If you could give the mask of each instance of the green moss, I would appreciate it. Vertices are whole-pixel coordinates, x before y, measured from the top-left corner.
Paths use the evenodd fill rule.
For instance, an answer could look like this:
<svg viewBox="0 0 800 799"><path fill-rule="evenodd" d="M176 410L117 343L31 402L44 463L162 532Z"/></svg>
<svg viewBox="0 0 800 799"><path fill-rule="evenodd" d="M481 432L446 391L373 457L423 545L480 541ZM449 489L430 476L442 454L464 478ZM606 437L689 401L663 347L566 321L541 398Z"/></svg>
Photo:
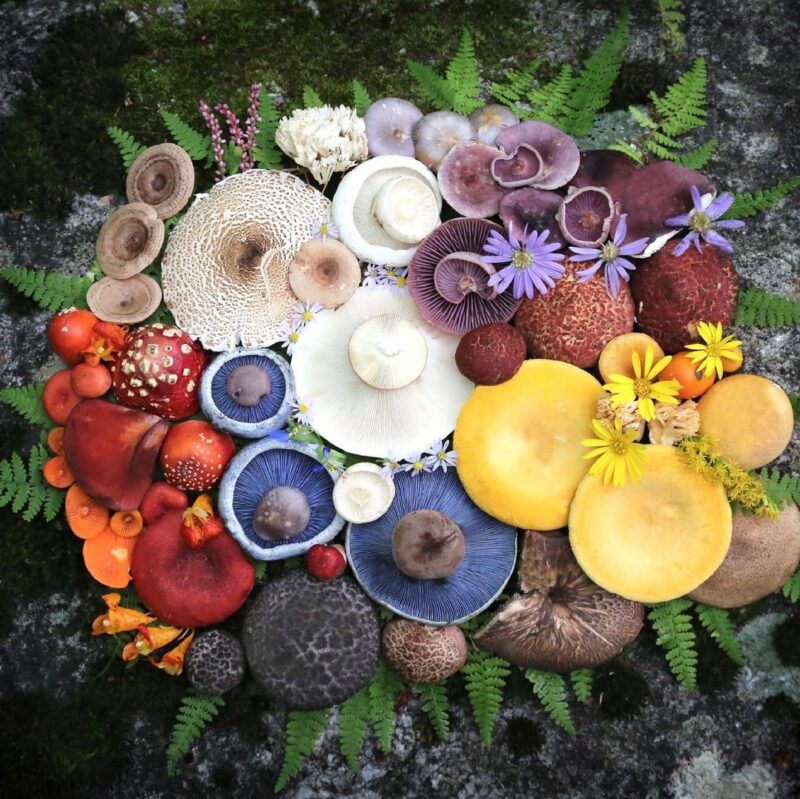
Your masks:
<svg viewBox="0 0 800 799"><path fill-rule="evenodd" d="M776 626L773 631L773 644L782 664L786 666L800 666L800 614L793 614Z"/></svg>

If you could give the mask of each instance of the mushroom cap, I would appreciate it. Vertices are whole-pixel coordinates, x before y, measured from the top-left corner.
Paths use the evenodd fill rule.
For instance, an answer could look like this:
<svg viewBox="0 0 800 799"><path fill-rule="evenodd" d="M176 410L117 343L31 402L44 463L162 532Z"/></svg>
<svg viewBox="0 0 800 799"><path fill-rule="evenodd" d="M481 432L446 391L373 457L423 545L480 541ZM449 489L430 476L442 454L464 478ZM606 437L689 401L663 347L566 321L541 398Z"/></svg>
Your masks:
<svg viewBox="0 0 800 799"><path fill-rule="evenodd" d="M578 189L570 190L560 205L557 215L557 220L564 238L572 244L587 247L599 246L608 238L611 225L616 213L616 206L609 192L602 187L587 186Z"/></svg>
<svg viewBox="0 0 800 799"><path fill-rule="evenodd" d="M347 303L335 311L322 311L304 328L295 347L292 363L298 397L310 406L314 430L340 450L370 457L382 457L393 451L420 451L452 431L458 412L473 387L458 371L453 358L459 339L425 324L409 294L386 287L361 287ZM356 359L362 374L373 383L402 387L380 389L364 381L354 367L350 344L362 324L377 317L384 321L376 328L398 330L402 335L382 335L368 347L363 334L354 338L365 346ZM420 341L425 346L425 360L422 364ZM404 386L416 369L419 376Z"/></svg>
<svg viewBox="0 0 800 799"><path fill-rule="evenodd" d="M580 154L577 146L572 138L561 130L542 121L527 121L505 128L498 134L496 142L507 154L514 155L520 146L524 145L535 150L542 162L541 170L531 185L543 189L555 189L568 183L576 173L580 163Z"/></svg>
<svg viewBox="0 0 800 799"><path fill-rule="evenodd" d="M418 579L443 579L449 577L458 567L464 559L465 549L464 535L457 524L439 511L428 509L422 509L408 512L397 522L392 535L392 553L395 564L407 576Z"/></svg>
<svg viewBox="0 0 800 799"><path fill-rule="evenodd" d="M286 360L272 350L266 349L249 350L237 349L231 352L218 355L203 372L200 385L200 404L203 412L217 428L245 438L261 438L283 427L291 414L293 402L295 398L294 378ZM263 370L269 378L270 390L256 405L248 407L237 404L228 394L228 380L234 371L243 366L252 366Z"/></svg>
<svg viewBox="0 0 800 799"><path fill-rule="evenodd" d="M129 202L141 202L153 207L160 219L170 218L184 208L191 198L194 189L195 175L192 160L188 153L176 144L164 143L146 148L136 159L129 169L126 182L126 191Z"/></svg>
<svg viewBox="0 0 800 799"><path fill-rule="evenodd" d="M738 510L733 515L731 545L721 565L709 578L688 595L692 600L716 607L728 608L748 605L778 590L795 571L800 563L800 510L795 504L788 504L776 519L763 518L745 514Z"/></svg>
<svg viewBox="0 0 800 799"><path fill-rule="evenodd" d="M384 514L392 504L395 494L394 480L381 477L381 468L374 463L360 462L348 467L339 477L333 491L333 501L337 512L346 522L363 523L374 521Z"/></svg>
<svg viewBox="0 0 800 799"><path fill-rule="evenodd" d="M527 349L524 337L512 326L506 323L493 323L475 328L464 336L459 343L455 355L457 367L462 374L474 383L482 385L494 385L504 382L514 376L526 359Z"/></svg>
<svg viewBox="0 0 800 799"><path fill-rule="evenodd" d="M650 603L667 601L691 592L715 572L724 559L731 540L731 510L723 487L684 464L675 448L664 445L647 445L642 475L637 482L628 481L624 487L605 485L601 476L587 475L576 491L569 515L570 542L577 561L591 580L607 590L632 600Z"/></svg>
<svg viewBox="0 0 800 799"><path fill-rule="evenodd" d="M387 97L375 101L368 107L364 115L369 152L370 156L395 155L414 157L414 144L412 138L412 128L424 116L417 106L403 99L392 97Z"/></svg>
<svg viewBox="0 0 800 799"><path fill-rule="evenodd" d="M427 625L405 619L393 619L384 626L382 633L382 647L384 655L394 671L406 682L414 684L426 684L438 682L447 679L458 671L466 664L468 657L468 645L461 629L453 625L444 627Z"/></svg>
<svg viewBox="0 0 800 799"><path fill-rule="evenodd" d="M339 226L341 241L348 246L359 259L386 266L406 266L420 241L439 223L438 214L441 210L442 198L435 176L424 166L415 159L402 156L383 155L369 159L346 174L340 182L333 199L331 212L334 223ZM391 192L394 185L398 191L411 184L407 182L398 185L392 183L401 178L411 178L425 201L425 232L415 241L408 241L409 235L400 240L389 232L375 211L382 191ZM394 230L417 230L415 209L420 210L414 200L408 208L401 208L392 218L397 226L389 225ZM430 214L435 209L435 217Z"/></svg>
<svg viewBox="0 0 800 799"><path fill-rule="evenodd" d="M319 191L287 172L253 169L229 177L216 184L207 195L200 195L171 233L162 260L162 284L165 300L178 325L211 351L229 351L239 343L248 348L267 347L278 340L282 323L289 317L297 300L289 284L289 266L303 243L309 239L312 226L329 218L330 202Z"/></svg>
<svg viewBox="0 0 800 799"><path fill-rule="evenodd" d="M469 119L452 111L436 111L426 115L416 123L412 132L412 136L415 147L415 157L427 167L433 171L437 171L443 159L456 144L463 141L474 141L478 134Z"/></svg>
<svg viewBox="0 0 800 799"><path fill-rule="evenodd" d="M212 629L196 635L187 651L185 663L188 680L194 689L203 694L221 695L235 688L242 682L245 672L245 661L243 648L238 638L230 633L219 629Z"/></svg>
<svg viewBox="0 0 800 799"><path fill-rule="evenodd" d="M516 557L516 533L514 529L487 515L471 502L453 470L446 472L438 471L417 476L403 472L395 476L396 497L387 513L372 523L348 525L346 541L347 558L357 580L372 599L401 616L427 624L444 625L460 623L485 609L497 598L511 575ZM454 572L444 579L415 579L406 575L395 563L392 552L393 533L400 520L408 514L420 510L437 510L457 525L464 536L465 549L464 558Z"/></svg>
<svg viewBox="0 0 800 799"><path fill-rule="evenodd" d="M161 302L162 292L159 283L148 275L137 274L123 280L106 277L92 284L87 291L87 303L92 312L101 320L122 325L136 324L145 320L157 310Z"/></svg>
<svg viewBox="0 0 800 799"><path fill-rule="evenodd" d="M469 117L469 121L473 124L477 134L477 140L482 143L490 145L494 144L497 137L501 130L507 127L518 124L520 120L509 107L499 104L489 104L472 112Z"/></svg>
<svg viewBox="0 0 800 799"><path fill-rule="evenodd" d="M644 606L604 590L592 582L581 569L571 551L568 536L563 532L548 533L525 531L518 571L522 593L513 597L473 638L477 646L500 656L517 666L560 672L593 667L614 657L639 634L643 623Z"/></svg>
<svg viewBox="0 0 800 799"><path fill-rule="evenodd" d="M556 217L563 199L561 195L553 191L528 187L507 192L500 201L499 214L504 226L519 236L521 231L549 231L548 242L557 242L563 245L565 241Z"/></svg>
<svg viewBox="0 0 800 799"><path fill-rule="evenodd" d="M491 164L491 174L495 181L501 186L508 189L517 188L536 183L542 174L544 165L542 158L536 149L526 143L520 143L512 154L495 154Z"/></svg>
<svg viewBox="0 0 800 799"><path fill-rule="evenodd" d="M441 162L438 173L438 180L443 197L456 212L467 217L487 218L497 214L505 191L494 178L491 170L492 164L498 155L498 150L488 145L475 142L460 142L454 146Z"/></svg>
<svg viewBox="0 0 800 799"><path fill-rule="evenodd" d="M599 186L605 188L615 201L619 201L626 183L637 169L637 165L626 155L620 152L611 150L593 150L581 152L580 157L580 166L570 182L571 187L580 188L591 186Z"/></svg>
<svg viewBox="0 0 800 799"><path fill-rule="evenodd" d="M511 292L497 293L487 285L488 279L494 271L493 267L480 261L484 246L492 230L500 232L499 226L481 219L453 219L442 224L418 248L409 266L408 287L421 315L426 322L454 335L462 335L479 326L496 322L508 322L518 309L521 299L514 299Z"/></svg>
<svg viewBox="0 0 800 799"><path fill-rule="evenodd" d="M97 259L103 272L110 277L121 279L129 278L143 270L156 259L164 242L165 234L164 224L153 207L141 202L132 202L115 210L104 223L99 232L96 244Z"/></svg>
<svg viewBox="0 0 800 799"><path fill-rule="evenodd" d="M344 244L334 239L311 239L301 246L289 268L289 283L296 296L303 302L318 303L327 308L335 308L347 301L361 282L361 271L358 259Z"/></svg>
<svg viewBox="0 0 800 799"><path fill-rule="evenodd" d="M220 484L219 497L219 511L227 529L245 551L256 560L279 560L303 554L316 544L326 543L335 537L344 525L344 520L336 513L332 499L333 486L337 478L322 465L313 446L288 440L285 434L276 433L271 437L262 439L241 449L230 462ZM258 506L267 492L277 486L293 486L305 494L311 510L310 522L298 535L286 540L269 540L258 534L254 528L254 520Z"/></svg>
<svg viewBox="0 0 800 799"><path fill-rule="evenodd" d="M303 569L295 569L270 581L249 605L242 636L247 661L252 674L270 698L294 710L324 709L343 702L367 684L377 668L380 648L380 629L373 606L352 580L344 576L328 581L318 581Z"/></svg>

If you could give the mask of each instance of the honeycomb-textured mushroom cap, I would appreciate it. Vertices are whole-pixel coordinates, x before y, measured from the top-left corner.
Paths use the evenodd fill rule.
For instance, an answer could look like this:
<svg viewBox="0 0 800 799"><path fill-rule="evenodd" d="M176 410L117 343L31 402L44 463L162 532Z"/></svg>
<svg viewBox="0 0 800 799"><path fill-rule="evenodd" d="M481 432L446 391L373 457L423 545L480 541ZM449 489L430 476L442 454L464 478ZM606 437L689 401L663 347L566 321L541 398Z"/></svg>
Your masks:
<svg viewBox="0 0 800 799"><path fill-rule="evenodd" d="M297 300L289 284L289 267L301 245L310 238L312 226L330 218L330 201L318 191L294 176L284 172L254 169L230 177L215 185L208 195L200 195L171 234L162 261L162 283L165 301L180 327L210 350L231 351L240 341L246 348L267 347L278 341L281 324L287 320Z"/></svg>
<svg viewBox="0 0 800 799"><path fill-rule="evenodd" d="M238 639L230 633L221 630L214 629L202 633L196 636L188 650L185 664L189 681L193 688L202 693L217 695L223 694L238 686L244 677L245 663L243 648Z"/></svg>
<svg viewBox="0 0 800 799"><path fill-rule="evenodd" d="M369 600L349 577L341 577L331 581L318 581L304 570L297 568L268 583L251 603L244 623L243 642L248 664L253 675L270 698L294 710L322 709L342 703L368 683L377 667L380 647L380 629L375 612Z"/></svg>
<svg viewBox="0 0 800 799"><path fill-rule="evenodd" d="M435 683L448 678L461 669L468 660L468 646L463 632L455 625L443 627L427 625L405 619L393 619L383 628L382 641L384 654L392 667L402 679L415 684Z"/></svg>

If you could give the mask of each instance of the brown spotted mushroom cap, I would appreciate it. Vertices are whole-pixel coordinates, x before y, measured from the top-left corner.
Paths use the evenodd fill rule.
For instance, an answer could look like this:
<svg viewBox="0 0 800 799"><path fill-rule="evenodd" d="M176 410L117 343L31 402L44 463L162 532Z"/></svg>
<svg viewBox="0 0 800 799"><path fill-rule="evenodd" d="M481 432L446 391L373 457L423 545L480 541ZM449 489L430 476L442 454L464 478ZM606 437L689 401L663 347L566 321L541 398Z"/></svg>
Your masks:
<svg viewBox="0 0 800 799"><path fill-rule="evenodd" d="M139 202L132 202L115 210L101 227L96 244L96 256L101 268L106 275L119 279L128 278L140 272L153 262L158 255L164 242L165 231L164 224L152 206Z"/></svg>
<svg viewBox="0 0 800 799"><path fill-rule="evenodd" d="M122 325L136 324L145 320L155 312L160 304L162 296L161 288L157 281L146 275L139 274L123 280L106 277L92 284L87 293L87 303L91 311L101 320Z"/></svg>
<svg viewBox="0 0 800 799"><path fill-rule="evenodd" d="M200 195L171 234L162 261L162 284L165 300L178 325L212 351L230 351L240 342L246 348L268 347L278 340L282 323L287 320L297 299L289 284L289 267L302 244L310 238L312 227L330 218L330 201L318 191L287 172L253 169L230 177L215 185L208 195Z"/></svg>
<svg viewBox="0 0 800 799"><path fill-rule="evenodd" d="M464 666L468 658L468 647L463 632L456 626L436 627L404 619L393 619L383 628L382 639L383 652L389 663L401 678L407 682L417 684L433 683L446 679L454 674Z"/></svg>
<svg viewBox="0 0 800 799"><path fill-rule="evenodd" d="M160 219L167 219L173 216L186 206L193 194L195 177L193 163L188 153L176 144L164 143L147 148L138 156L129 169L126 182L126 193L130 202L141 202L153 207Z"/></svg>

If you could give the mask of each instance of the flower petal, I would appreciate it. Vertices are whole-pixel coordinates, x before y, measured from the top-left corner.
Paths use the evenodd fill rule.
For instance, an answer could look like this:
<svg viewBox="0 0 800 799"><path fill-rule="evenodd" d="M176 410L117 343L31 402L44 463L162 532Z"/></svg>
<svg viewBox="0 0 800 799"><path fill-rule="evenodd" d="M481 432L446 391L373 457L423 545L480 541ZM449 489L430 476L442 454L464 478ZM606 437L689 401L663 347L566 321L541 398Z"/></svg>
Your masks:
<svg viewBox="0 0 800 799"><path fill-rule="evenodd" d="M724 192L716 197L708 206L705 210L706 214L713 220L715 220L729 210L734 201L734 195L728 192Z"/></svg>

